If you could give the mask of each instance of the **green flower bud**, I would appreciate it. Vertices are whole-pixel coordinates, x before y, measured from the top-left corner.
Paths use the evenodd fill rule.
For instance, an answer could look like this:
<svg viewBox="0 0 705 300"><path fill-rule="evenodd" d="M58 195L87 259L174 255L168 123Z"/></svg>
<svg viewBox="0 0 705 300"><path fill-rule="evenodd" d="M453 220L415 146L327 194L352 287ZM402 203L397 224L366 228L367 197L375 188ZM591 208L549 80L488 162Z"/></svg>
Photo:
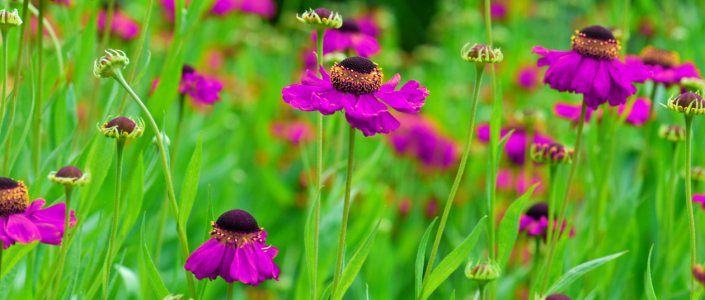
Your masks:
<svg viewBox="0 0 705 300"><path fill-rule="evenodd" d="M0 29L5 30L21 25L23 22L20 17L18 13L17 9L15 9L11 12L7 11L6 9L2 9L1 11L0 9Z"/></svg>
<svg viewBox="0 0 705 300"><path fill-rule="evenodd" d="M487 283L495 280L499 278L501 274L501 270L498 265L494 263L482 264L478 263L474 265L471 261L466 267L465 272L466 277L477 282L480 286L484 286Z"/></svg>
<svg viewBox="0 0 705 300"><path fill-rule="evenodd" d="M129 59L123 51L119 50L108 49L104 51L108 54L103 56L98 60L94 61L94 69L93 74L98 78L108 78L112 77L117 72L121 72L129 63Z"/></svg>
<svg viewBox="0 0 705 300"><path fill-rule="evenodd" d="M532 145L530 151L530 155L533 160L537 162L547 162L551 164L571 164L573 159L573 149L566 149L563 145L556 143L544 144L540 143L536 143Z"/></svg>
<svg viewBox="0 0 705 300"><path fill-rule="evenodd" d="M48 176L48 178L51 182L63 185L69 187L82 186L90 182L90 173L88 170L85 174L79 169L73 166L67 166L56 172L51 172Z"/></svg>
<svg viewBox="0 0 705 300"><path fill-rule="evenodd" d="M490 46L481 44L476 44L470 47L470 43L466 43L461 50L461 56L465 61L479 63L498 63L503 60L503 56L502 52L498 49L493 50Z"/></svg>
<svg viewBox="0 0 705 300"><path fill-rule="evenodd" d="M339 28L343 25L343 20L341 16L336 12L332 12L325 8L318 8L316 9L311 9L305 12L300 16L297 13L297 19L302 22L308 24L322 27L327 28Z"/></svg>
<svg viewBox="0 0 705 300"><path fill-rule="evenodd" d="M662 104L661 105L675 111L683 113L689 115L694 115L705 114L705 102L699 92L693 93L687 92L675 97L669 98L667 102L667 106Z"/></svg>
<svg viewBox="0 0 705 300"><path fill-rule="evenodd" d="M705 80L697 78L682 78L680 83L686 90L694 92L699 92L701 93L705 91Z"/></svg>
<svg viewBox="0 0 705 300"><path fill-rule="evenodd" d="M117 117L108 122L103 124L99 129L106 137L121 139L132 139L143 136L145 125L143 119L138 119L137 123L133 119L125 117Z"/></svg>
<svg viewBox="0 0 705 300"><path fill-rule="evenodd" d="M675 143L685 141L686 135L685 129L681 126L677 125L662 125L659 130L659 137L661 138Z"/></svg>

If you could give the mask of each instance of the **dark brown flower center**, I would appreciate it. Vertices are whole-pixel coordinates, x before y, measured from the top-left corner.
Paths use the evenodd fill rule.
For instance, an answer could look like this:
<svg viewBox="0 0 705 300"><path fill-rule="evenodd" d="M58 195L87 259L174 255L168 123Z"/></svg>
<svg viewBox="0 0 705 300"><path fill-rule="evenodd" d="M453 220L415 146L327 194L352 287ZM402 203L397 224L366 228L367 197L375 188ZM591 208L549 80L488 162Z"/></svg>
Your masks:
<svg viewBox="0 0 705 300"><path fill-rule="evenodd" d="M680 58L677 52L673 51L667 51L656 48L651 46L647 46L641 52L640 56L643 62L648 65L656 65L660 66L664 68L670 68L679 64L680 62Z"/></svg>
<svg viewBox="0 0 705 300"><path fill-rule="evenodd" d="M29 199L26 187L22 182L18 182L12 179L4 177L0 177L0 216L6 216L25 212L29 205Z"/></svg>
<svg viewBox="0 0 705 300"><path fill-rule="evenodd" d="M680 95L675 99L674 104L683 108L687 108L700 109L705 107L705 102L701 96L695 93L686 92Z"/></svg>
<svg viewBox="0 0 705 300"><path fill-rule="evenodd" d="M331 70L331 82L334 88L339 91L358 95L363 94L370 94L378 91L381 86L383 75L380 68L377 68L377 64L373 63L369 59L357 56L358 57L350 57L334 65Z"/></svg>
<svg viewBox="0 0 705 300"><path fill-rule="evenodd" d="M323 18L330 19L332 12L329 10L325 8L318 8L313 11L320 17L318 18L325 19Z"/></svg>
<svg viewBox="0 0 705 300"><path fill-rule="evenodd" d="M191 66L187 64L184 64L182 68L182 74L187 74L194 73L195 71L195 69Z"/></svg>
<svg viewBox="0 0 705 300"><path fill-rule="evenodd" d="M541 217L548 217L549 211L549 207L547 203L536 203L527 210L526 215L530 217L535 220L540 220Z"/></svg>
<svg viewBox="0 0 705 300"><path fill-rule="evenodd" d="M107 124L106 128L111 128L116 127L119 133L121 133L125 132L129 134L132 133L136 126L135 122L128 118L124 117L117 117L112 120Z"/></svg>
<svg viewBox="0 0 705 300"><path fill-rule="evenodd" d="M77 168L73 166L66 166L59 170L55 175L56 177L67 178L74 178L75 181L83 176L83 174L80 169Z"/></svg>
<svg viewBox="0 0 705 300"><path fill-rule="evenodd" d="M576 31L576 35L572 37L572 49L582 55L591 57L596 59L609 60L613 60L619 57L619 41L617 41L611 31L599 25L586 27L579 31Z"/></svg>
<svg viewBox="0 0 705 300"><path fill-rule="evenodd" d="M236 210L227 211L221 215L215 223L220 228L231 232L244 233L254 233L260 231L260 227L258 225L256 219L252 215L247 212L243 210L236 209Z"/></svg>

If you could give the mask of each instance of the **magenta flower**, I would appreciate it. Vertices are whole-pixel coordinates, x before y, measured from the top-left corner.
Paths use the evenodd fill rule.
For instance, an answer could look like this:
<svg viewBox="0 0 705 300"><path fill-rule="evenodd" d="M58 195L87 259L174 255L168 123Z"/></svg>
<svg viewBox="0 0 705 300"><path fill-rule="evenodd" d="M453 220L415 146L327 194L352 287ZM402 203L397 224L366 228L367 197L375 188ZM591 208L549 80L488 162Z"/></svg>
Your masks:
<svg viewBox="0 0 705 300"><path fill-rule="evenodd" d="M519 165L523 165L524 163L526 147L526 141L527 137L525 131L517 128L507 141L504 147L504 151L512 163ZM489 142L490 136L490 128L489 124L479 124L476 129L479 140L486 143ZM533 139L533 143L542 143L549 144L554 141L551 137L535 133ZM503 128L501 131L501 139L510 131L510 128Z"/></svg>
<svg viewBox="0 0 705 300"><path fill-rule="evenodd" d="M369 25L369 21L363 21L363 25L354 19L345 19L341 27L337 29L326 29L324 33L323 50L323 55L336 51L341 51L354 50L357 55L364 57L370 57L380 53L381 47L373 34L379 32ZM315 44L317 39L315 30L311 36Z"/></svg>
<svg viewBox="0 0 705 300"><path fill-rule="evenodd" d="M651 108L652 103L649 99L642 97L638 97L635 101L630 110L626 118L626 122L632 124L636 126L640 126L644 124L649 118L649 112ZM626 107L624 106L620 106L619 113L621 115Z"/></svg>
<svg viewBox="0 0 705 300"><path fill-rule="evenodd" d="M330 75L320 66L320 72L323 78L318 78L315 73L308 71L306 76L301 80L301 84L295 84L285 87L282 91L284 102L289 103L292 107L305 111L318 111L325 115L329 115L344 109L346 118L351 126L363 132L364 136L372 136L378 133L383 133L387 134L397 129L401 124L389 113L387 105L398 111L408 113L417 113L424 104L424 100L429 94L425 87L421 87L418 81L409 81L399 90L395 90L400 81L399 73L386 83L382 84L382 70L374 63L367 58L359 57L350 57L332 66Z"/></svg>
<svg viewBox="0 0 705 300"><path fill-rule="evenodd" d="M278 139L286 141L294 145L298 145L300 141L301 142L308 143L314 138L315 134L315 130L312 125L308 122L301 120L297 120L293 121L285 122L281 121L273 122L270 129L272 134Z"/></svg>
<svg viewBox="0 0 705 300"><path fill-rule="evenodd" d="M515 79L515 84L520 87L527 90L532 90L537 87L539 82L540 70L538 67L532 65L528 65L518 69Z"/></svg>
<svg viewBox="0 0 705 300"><path fill-rule="evenodd" d="M129 15L121 11L122 10L115 9L113 16L112 23L110 27L111 32L121 39L125 41L131 40L135 38L139 35L140 31L140 27L138 23L132 19ZM98 28L101 33L105 30L107 16L107 12L104 10L99 12L97 22Z"/></svg>
<svg viewBox="0 0 705 300"><path fill-rule="evenodd" d="M537 63L539 67L548 66L544 79L544 83L559 91L583 94L585 103L589 108L596 109L601 104L609 102L611 106L615 106L626 103L626 98L637 92L636 87L631 83L636 82L642 83L651 77L650 71L647 67L633 66L627 66L619 60L619 43L608 29L597 25L583 28L572 39L572 51L560 51L548 50L538 46L533 48L533 52L542 56Z"/></svg>
<svg viewBox="0 0 705 300"><path fill-rule="evenodd" d="M36 241L47 244L56 245L61 245L62 238L64 235L64 230L66 203L60 203L53 206L42 209L46 201L43 199L38 199L30 203L26 187L22 181L18 182L6 177L0 177L0 238L3 242L3 249L6 249L18 242L22 244L27 244ZM76 222L73 211L71 211L70 227L74 226Z"/></svg>
<svg viewBox="0 0 705 300"><path fill-rule="evenodd" d="M627 123L637 126L643 125L649 118L649 112L651 105L651 100L643 97L639 97L635 101L632 106L626 119ZM554 113L556 116L570 120L573 124L577 124L579 117L581 108L581 104L572 104L561 102L554 104ZM588 123L594 110L588 107L586 111L584 122ZM598 121L602 118L603 111L599 107L597 111ZM620 105L618 112L620 116L624 112L626 105Z"/></svg>
<svg viewBox="0 0 705 300"><path fill-rule="evenodd" d="M695 194L692 196L694 204L695 203L700 203L702 206L703 210L705 210L705 194Z"/></svg>
<svg viewBox="0 0 705 300"><path fill-rule="evenodd" d="M192 273L200 280L207 278L214 280L219 276L229 283L236 281L255 286L264 281L270 279L279 280L280 269L273 260L279 252L278 248L264 245L267 233L264 229L259 227L254 217L244 210L233 210L223 213L213 225L214 229L209 233L214 236L207 241L192 253L187 260L184 268Z"/></svg>
<svg viewBox="0 0 705 300"><path fill-rule="evenodd" d="M498 19L502 19L506 18L508 14L508 10L505 3L504 3L500 1L495 1L490 3L490 13L491 17L493 20Z"/></svg>
<svg viewBox="0 0 705 300"><path fill-rule="evenodd" d="M217 79L206 76L199 73L192 67L188 65L183 65L182 74L178 89L179 93L183 95L189 95L194 101L196 105L211 105L216 102L221 100L219 93L221 92L223 88L221 83ZM151 93L155 90L159 83L159 78L153 80Z"/></svg>
<svg viewBox="0 0 705 300"><path fill-rule="evenodd" d="M653 75L650 79L657 83L662 83L667 87L675 84L679 84L683 78L693 78L702 79L699 71L693 62L680 63L680 58L677 52L661 50L651 46L647 46L642 51L640 56L626 56L625 61L628 66L641 67L647 67L652 71Z"/></svg>
<svg viewBox="0 0 705 300"><path fill-rule="evenodd" d="M271 0L216 0L210 12L216 15L223 16L235 11L254 14L267 18L272 18L276 13L276 4Z"/></svg>
<svg viewBox="0 0 705 300"><path fill-rule="evenodd" d="M542 236L545 240L548 227L548 220L549 208L547 203L537 203L528 209L526 213L521 216L520 221L520 232L526 231L529 236ZM566 226L566 222L564 219L561 230L561 235L564 231ZM569 237L573 237L575 233L573 228L571 227ZM557 220L554 220L554 224L557 224Z"/></svg>
<svg viewBox="0 0 705 300"><path fill-rule="evenodd" d="M507 191L511 190L514 185L514 176L511 169L501 168L498 170L496 182L496 187L498 191Z"/></svg>
<svg viewBox="0 0 705 300"><path fill-rule="evenodd" d="M401 114L396 117L400 119L401 127L388 135L388 141L392 144L394 151L401 155L409 155L418 159L422 166L426 168L444 170L458 162L460 151L457 144L453 139L445 137L433 122L428 117L421 115Z"/></svg>

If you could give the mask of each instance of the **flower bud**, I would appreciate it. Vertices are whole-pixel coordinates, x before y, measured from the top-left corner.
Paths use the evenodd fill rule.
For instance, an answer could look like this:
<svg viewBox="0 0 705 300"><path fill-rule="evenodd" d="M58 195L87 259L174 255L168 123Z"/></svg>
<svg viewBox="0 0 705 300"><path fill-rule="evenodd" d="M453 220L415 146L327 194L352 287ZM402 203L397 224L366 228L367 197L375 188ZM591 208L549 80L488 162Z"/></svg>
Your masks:
<svg viewBox="0 0 705 300"><path fill-rule="evenodd" d="M562 145L558 143L542 144L544 143L536 143L531 145L530 155L532 159L536 162L547 162L551 164L571 164L573 157L573 149L567 149Z"/></svg>
<svg viewBox="0 0 705 300"><path fill-rule="evenodd" d="M322 27L327 28L339 28L343 25L343 20L341 16L336 12L332 12L325 8L318 8L316 9L311 9L305 12L300 16L297 13L297 19L302 22L308 24Z"/></svg>
<svg viewBox="0 0 705 300"><path fill-rule="evenodd" d="M117 117L108 122L103 124L99 129L106 137L121 139L132 139L143 136L145 125L143 119L138 119L138 122L136 122L130 118L124 117Z"/></svg>
<svg viewBox="0 0 705 300"><path fill-rule="evenodd" d="M465 272L466 277L477 282L480 286L484 286L487 283L495 280L499 278L501 274L501 271L498 265L494 263L482 264L478 263L474 265L471 261L466 267Z"/></svg>
<svg viewBox="0 0 705 300"><path fill-rule="evenodd" d="M691 178L693 181L697 181L701 182L705 181L705 170L703 167L697 166L693 166L691 170Z"/></svg>
<svg viewBox="0 0 705 300"><path fill-rule="evenodd" d="M498 63L503 60L503 56L502 52L498 49L493 50L490 46L481 44L476 44L470 47L470 43L466 43L461 50L461 56L465 61L479 63Z"/></svg>
<svg viewBox="0 0 705 300"><path fill-rule="evenodd" d="M129 63L129 59L123 51L119 50L108 49L104 51L108 54L103 56L98 60L94 61L94 69L93 74L98 78L108 78L113 77L116 72L121 72Z"/></svg>
<svg viewBox="0 0 705 300"><path fill-rule="evenodd" d="M696 265L692 267L692 272L693 276L696 280L698 282L702 285L705 286L705 269L702 268L704 267L700 265Z"/></svg>
<svg viewBox="0 0 705 300"><path fill-rule="evenodd" d="M51 172L48 176L48 178L51 182L63 185L66 187L82 186L90 182L90 173L89 171L84 174L81 170L73 166L66 166L56 172Z"/></svg>
<svg viewBox="0 0 705 300"><path fill-rule="evenodd" d="M17 9L15 9L11 12L8 11L4 9L0 10L0 29L2 30L6 30L10 28L16 27L22 24L23 22L20 17L18 13Z"/></svg>
<svg viewBox="0 0 705 300"><path fill-rule="evenodd" d="M686 132L684 128L678 125L662 125L659 130L659 137L666 140L673 142L680 142L685 141L686 136Z"/></svg>
<svg viewBox="0 0 705 300"><path fill-rule="evenodd" d="M682 78L680 83L683 88L688 91L695 92L699 92L701 93L705 91L705 80L699 78L685 77L687 78Z"/></svg>
<svg viewBox="0 0 705 300"><path fill-rule="evenodd" d="M666 107L670 109L678 112L682 112L687 115L694 115L705 114L705 102L699 92L695 93L687 92L675 97L671 97L667 102L667 106L662 104L662 106Z"/></svg>
<svg viewBox="0 0 705 300"><path fill-rule="evenodd" d="M545 122L545 115L542 110L530 109L525 109L523 110L519 110L515 111L514 116L517 121L518 122L525 125L528 125Z"/></svg>

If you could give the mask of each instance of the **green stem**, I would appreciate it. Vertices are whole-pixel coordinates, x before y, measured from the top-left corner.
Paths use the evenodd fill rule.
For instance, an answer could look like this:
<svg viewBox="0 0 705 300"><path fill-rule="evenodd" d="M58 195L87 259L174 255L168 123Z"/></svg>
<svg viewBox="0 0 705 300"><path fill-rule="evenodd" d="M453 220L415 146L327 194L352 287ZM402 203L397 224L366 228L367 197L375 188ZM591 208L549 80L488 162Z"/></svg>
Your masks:
<svg viewBox="0 0 705 300"><path fill-rule="evenodd" d="M4 246L3 243L4 243L3 240L0 239L0 273L1 275L2 267L2 262L3 246ZM31 283L31 280L30 281Z"/></svg>
<svg viewBox="0 0 705 300"><path fill-rule="evenodd" d="M637 166L637 170L636 175L641 176L646 164L648 159L649 147L645 147L642 151L641 156L639 162ZM658 84L654 82L653 87L651 93L651 104L649 108L649 115L648 113L649 118L647 120L651 119L652 114L656 103L655 97L658 86ZM654 122L647 122L645 130L646 131L645 135L645 145L650 145L651 138L654 124Z"/></svg>
<svg viewBox="0 0 705 300"><path fill-rule="evenodd" d="M629 37L629 22L630 4L631 0L625 0L624 3L623 21L622 34L622 39L621 43L622 47L622 53L627 53L626 51L628 43Z"/></svg>
<svg viewBox="0 0 705 300"><path fill-rule="evenodd" d="M125 143L125 139L121 138L117 138L116 141L117 146L116 183L114 206L113 217L111 229L111 234L109 240L108 250L106 256L103 283L103 298L107 300L111 266L112 268L113 255L117 230L119 217L121 183L123 159L123 152Z"/></svg>
<svg viewBox="0 0 705 300"><path fill-rule="evenodd" d="M584 123L583 121L585 117L587 106L584 100L583 101L577 129L577 135L575 144L573 160L568 178L566 190L563 199L556 224L553 228L552 240L550 242L546 266L544 273L539 295L543 295L545 291L552 264L556 246L560 235L560 230L555 230L558 228L562 228L562 223L565 217L565 214L574 178L576 167L579 162L579 157L581 140Z"/></svg>
<svg viewBox="0 0 705 300"><path fill-rule="evenodd" d="M230 282L232 283L228 283L227 295L226 299L228 300L232 300L233 299L234 287L234 282Z"/></svg>
<svg viewBox="0 0 705 300"><path fill-rule="evenodd" d="M134 63L131 67L128 77L128 82L133 85L133 83L137 67L148 32L152 9L154 0L149 0L147 7L146 13L140 35L134 58ZM127 92L122 97L118 112L118 116L123 115L127 97Z"/></svg>
<svg viewBox="0 0 705 300"><path fill-rule="evenodd" d="M426 285L432 269L434 261L447 219L456 193L461 181L466 164L474 131L475 119L478 103L481 82L484 70L485 64L476 64L476 75L474 87L474 92L468 131L467 131L463 153L460 164L457 171L451 191L447 200L437 234L436 235L428 263L426 269L423 281L422 290Z"/></svg>
<svg viewBox="0 0 705 300"><path fill-rule="evenodd" d="M0 34L2 37L2 49L2 71L3 75L2 82L2 92L0 100L0 131L1 133L6 110L6 97L7 89L8 59L7 61L9 47L8 42L9 30L5 29L0 30Z"/></svg>
<svg viewBox="0 0 705 300"><path fill-rule="evenodd" d="M26 22L23 22L20 26L20 36L18 50L18 57L15 66L15 78L12 96L12 100L10 110L9 123L8 121L9 126L3 165L3 174L9 174L10 171L9 164L14 126L13 126L15 117L17 98L19 91L21 64L23 59L26 29ZM28 10L29 0L23 0L22 20L26 20L28 15Z"/></svg>
<svg viewBox="0 0 705 300"><path fill-rule="evenodd" d="M556 226L554 217L555 213L555 194L556 194L555 190L557 185L556 182L556 174L558 166L559 165L551 163L549 167L549 191L548 200L549 200L548 204L549 209L548 216L548 224L547 236L546 241L551 241L553 236L554 231Z"/></svg>
<svg viewBox="0 0 705 300"><path fill-rule="evenodd" d="M316 201L314 229L313 250L313 264L311 273L313 278L310 279L311 299L316 300L317 288L318 255L319 243L320 219L320 213L321 209L320 205L320 201ZM316 172L315 176L316 180L316 187L315 192L320 194L322 187L322 178L323 136L323 124L322 113L317 113L317 126L316 130L317 134L317 143L316 147L317 151ZM323 63L323 50L324 29L320 28L316 28L317 40L317 67L322 67ZM323 74L320 74L321 78ZM337 278L337 272L335 277Z"/></svg>
<svg viewBox="0 0 705 300"><path fill-rule="evenodd" d="M670 174L670 178L671 182L667 188L667 192L663 198L666 211L666 232L662 245L668 245L674 243L674 233L673 229L674 221L674 204L669 202L670 196L675 194L678 180L677 167L679 154L678 149L679 143L674 141L673 145L672 160ZM663 284L665 291L664 290L665 299L670 299L670 288L671 288L669 280L673 271L673 266L672 259L675 255L668 255L668 251L666 251L666 266L667 266Z"/></svg>
<svg viewBox="0 0 705 300"><path fill-rule="evenodd" d="M346 180L344 203L342 221L341 231L339 239L338 251L331 295L331 298L334 298L340 279L344 257L345 238L350 208L350 198L352 183L352 179L355 144L355 136L356 132L354 127L351 126L349 130L348 153L347 171Z"/></svg>
<svg viewBox="0 0 705 300"><path fill-rule="evenodd" d="M168 193L170 207L174 218L184 260L188 258L190 254L187 237L179 221L178 205L177 204L171 175L169 165L162 135L154 119L148 109L127 83L124 78L121 72L117 70L113 77L125 88L141 109L148 121L148 123L154 132L161 158L162 166ZM185 271L191 297L192 298L196 298L195 285L193 279L189 271Z"/></svg>
<svg viewBox="0 0 705 300"><path fill-rule="evenodd" d="M479 293L480 291L479 299L481 300L485 300L485 296L486 296L485 290L486 284L481 284L483 285L479 285Z"/></svg>
<svg viewBox="0 0 705 300"><path fill-rule="evenodd" d="M64 234L62 238L62 245L59 257L58 268L56 271L57 272L56 279L51 299L56 299L60 285L61 281L62 275L65 259L68 249L70 245L67 238L69 234L70 222L70 206L73 187L72 185L65 186L66 206L65 213Z"/></svg>
<svg viewBox="0 0 705 300"><path fill-rule="evenodd" d="M685 181L686 195L686 204L689 220L690 243L691 261L690 267L695 266L697 262L696 253L696 247L695 226L693 210L691 184L692 184L691 163L692 126L693 115L685 114L686 140L685 142L686 146L685 151L686 177ZM696 299L696 292L697 286L694 275L691 274L691 298L692 300Z"/></svg>
<svg viewBox="0 0 705 300"><path fill-rule="evenodd" d="M41 147L41 129L43 105L43 46L43 40L44 22L41 21L44 19L43 1L38 1L38 15L39 25L37 39L38 62L37 65L37 104L35 109L34 118L33 143L32 160L33 174L38 175L40 169Z"/></svg>

